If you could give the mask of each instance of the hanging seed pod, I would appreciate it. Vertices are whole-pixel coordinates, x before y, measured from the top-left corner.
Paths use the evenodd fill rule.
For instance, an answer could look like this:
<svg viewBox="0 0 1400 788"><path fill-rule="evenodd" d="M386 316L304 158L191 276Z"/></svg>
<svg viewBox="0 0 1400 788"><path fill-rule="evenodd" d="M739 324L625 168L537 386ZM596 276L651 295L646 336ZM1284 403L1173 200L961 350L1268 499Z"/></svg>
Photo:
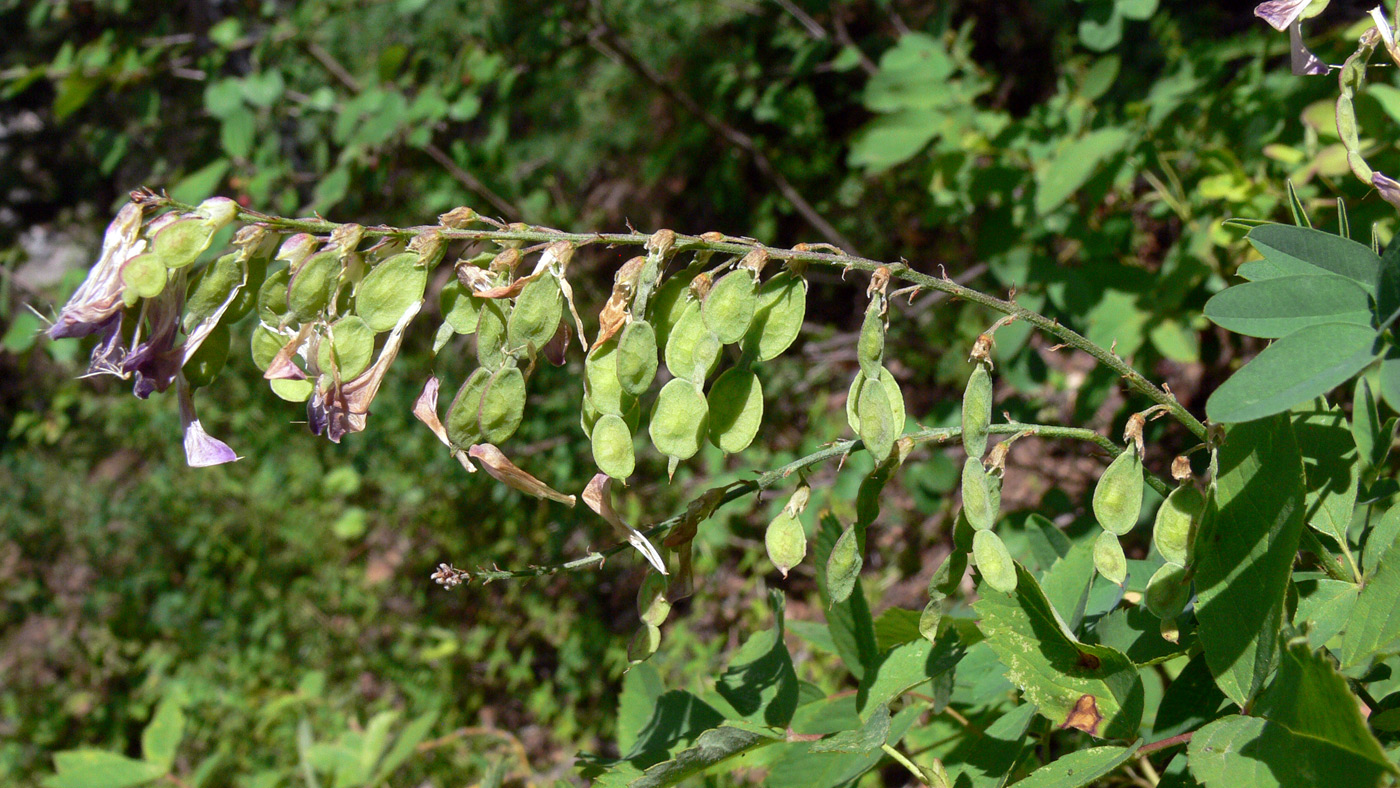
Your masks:
<svg viewBox="0 0 1400 788"><path fill-rule="evenodd" d="M593 346L585 357L585 392L595 408L601 413L611 414L621 416L630 404L631 398L624 392L617 373L618 365L617 358L618 342L617 338L613 338Z"/></svg>
<svg viewBox="0 0 1400 788"><path fill-rule="evenodd" d="M655 291L648 306L649 310L647 317L655 328L658 346L663 348L667 345L671 331L680 318L689 302L687 298L690 282L696 270L692 267L678 273L667 280Z"/></svg>
<svg viewBox="0 0 1400 788"><path fill-rule="evenodd" d="M882 368L885 339L885 325L881 297L872 299L867 308L857 344L857 356L861 369L870 380L879 377L879 372Z"/></svg>
<svg viewBox="0 0 1400 788"><path fill-rule="evenodd" d="M739 341L749 331L757 306L757 278L753 271L741 268L730 272L716 281L703 303L702 314L704 323L722 344L731 344Z"/></svg>
<svg viewBox="0 0 1400 788"><path fill-rule="evenodd" d="M480 308L476 336L476 353L478 362L481 366L494 371L502 367L507 357L506 340L509 303L502 299L486 299Z"/></svg>
<svg viewBox="0 0 1400 788"><path fill-rule="evenodd" d="M1188 564L1196 525L1204 509L1205 497L1193 486L1184 484L1171 492L1158 510L1154 523L1153 534L1154 543L1161 555L1169 562L1184 565Z"/></svg>
<svg viewBox="0 0 1400 788"><path fill-rule="evenodd" d="M599 469L613 478L623 481L632 474L635 468L632 434L624 420L619 415L605 414L600 416L590 430L593 457Z"/></svg>
<svg viewBox="0 0 1400 788"><path fill-rule="evenodd" d="M476 298L457 280L453 279L444 286L440 294L440 305L444 321L457 334L469 335L476 332L480 318L481 300Z"/></svg>
<svg viewBox="0 0 1400 788"><path fill-rule="evenodd" d="M950 552L935 571L929 582L928 591L930 597L941 599L954 593L960 585L968 565L968 551L972 545L970 537L965 546L955 545L955 549ZM962 522L965 518L959 516L958 520Z"/></svg>
<svg viewBox="0 0 1400 788"><path fill-rule="evenodd" d="M479 418L480 430L484 442L499 446L509 439L518 428L522 420L526 396L526 385L521 369L512 365L508 365L495 372L482 395Z"/></svg>
<svg viewBox="0 0 1400 788"><path fill-rule="evenodd" d="M633 320L620 333L617 344L616 367L617 378L624 392L635 397L644 393L654 380L659 364L656 332L646 320Z"/></svg>
<svg viewBox="0 0 1400 788"><path fill-rule="evenodd" d="M544 347L554 336L563 317L564 301L558 278L547 273L526 284L515 300L508 322L508 347L513 351L529 348L539 349Z"/></svg>
<svg viewBox="0 0 1400 788"><path fill-rule="evenodd" d="M448 409L444 425L451 444L459 449L483 442L481 434L479 416L483 393L491 381L492 373L485 368L478 367L468 378L458 391Z"/></svg>
<svg viewBox="0 0 1400 788"><path fill-rule="evenodd" d="M800 564L807 552L807 540L805 530L799 517L784 509L769 523L765 535L765 544L768 558L786 579L791 569Z"/></svg>
<svg viewBox="0 0 1400 788"><path fill-rule="evenodd" d="M978 570L987 584L998 591L1011 594L1016 588L1018 583L1015 563L1000 537L989 530L978 530L973 539L973 556Z"/></svg>
<svg viewBox="0 0 1400 788"><path fill-rule="evenodd" d="M317 362L320 370L327 373L337 369L341 381L349 381L359 377L373 360L375 335L359 316L351 315L338 319L330 328L330 334L322 340L317 351Z"/></svg>
<svg viewBox="0 0 1400 788"><path fill-rule="evenodd" d="M252 359L259 370L266 371L278 353L286 343L286 338L265 326L259 325L254 329L251 339L251 351Z"/></svg>
<svg viewBox="0 0 1400 788"><path fill-rule="evenodd" d="M643 622L629 645L628 652L629 663L633 665L646 661L658 651L661 640L661 630L654 624Z"/></svg>
<svg viewBox="0 0 1400 788"><path fill-rule="evenodd" d="M311 380L277 379L269 381L270 387L276 396L288 402L305 402L313 392L315 385Z"/></svg>
<svg viewBox="0 0 1400 788"><path fill-rule="evenodd" d="M963 502L963 511L972 527L980 531L992 529L999 512L992 506L991 481L982 464L976 457L968 456L965 462L961 479L961 487Z"/></svg>
<svg viewBox="0 0 1400 788"><path fill-rule="evenodd" d="M796 275L789 271L784 271L764 282L759 288L757 305L751 325L741 344L744 353L761 362L778 357L796 340L805 317L807 286L805 278Z"/></svg>
<svg viewBox="0 0 1400 788"><path fill-rule="evenodd" d="M337 275L341 267L338 254L334 249L314 254L292 273L287 292L287 305L290 312L299 322L308 323L317 319L328 305L337 283Z"/></svg>
<svg viewBox="0 0 1400 788"><path fill-rule="evenodd" d="M860 550L859 539L854 526L848 526L834 544L827 563L827 578L828 592L832 604L840 604L850 597L863 565L863 557Z"/></svg>
<svg viewBox="0 0 1400 788"><path fill-rule="evenodd" d="M225 305L243 284L244 270L236 252L219 257L197 275L188 290L182 322L182 329L187 333L206 320L214 316L221 309L225 309L224 320L231 323L235 321L229 317Z"/></svg>
<svg viewBox="0 0 1400 788"><path fill-rule="evenodd" d="M716 367L722 346L718 337L713 334L704 321L700 302L691 300L671 331L665 350L665 363L673 377L686 379L701 384Z"/></svg>
<svg viewBox="0 0 1400 788"><path fill-rule="evenodd" d="M1131 445L1111 463L1100 478L1095 488L1092 503L1095 518L1105 530L1117 535L1127 534L1135 526L1141 513L1144 481L1141 458Z"/></svg>
<svg viewBox="0 0 1400 788"><path fill-rule="evenodd" d="M748 370L734 367L721 374L711 387L707 400L709 413L709 438L714 445L727 453L738 453L747 448L755 437L762 420L764 404L761 384L757 376Z"/></svg>
<svg viewBox="0 0 1400 788"><path fill-rule="evenodd" d="M266 277L267 267L279 244L279 235L260 227L250 225L242 227L235 235L233 243L240 250L236 253L244 267L243 285L226 310L224 319L234 324L251 311L257 303L258 293Z"/></svg>
<svg viewBox="0 0 1400 788"><path fill-rule="evenodd" d="M355 311L375 333L393 329L403 315L412 305L422 302L427 281L427 269L420 265L421 256L413 251L396 255L375 266L362 280L355 294Z"/></svg>
<svg viewBox="0 0 1400 788"><path fill-rule="evenodd" d="M906 419L904 400L900 389L892 374L886 369L881 369L880 381L892 410L892 420L898 434L903 432ZM862 371L858 371L848 393L846 408L848 423L856 434L861 434L860 420L858 414L859 395L867 379Z"/></svg>
<svg viewBox="0 0 1400 788"><path fill-rule="evenodd" d="M699 386L682 378L676 378L666 384L659 393L652 412L649 433L655 447L662 453L679 460L688 459L698 451L707 431L708 421L708 404Z"/></svg>
<svg viewBox="0 0 1400 788"><path fill-rule="evenodd" d="M192 387L197 388L211 385L226 364L230 352L231 336L227 323L220 323L206 336L196 352L185 363L182 370L188 384Z"/></svg>
<svg viewBox="0 0 1400 788"><path fill-rule="evenodd" d="M290 276L288 269L283 268L267 276L259 290L257 300L258 311L261 322L271 325L278 325L287 313L287 289Z"/></svg>
<svg viewBox="0 0 1400 788"><path fill-rule="evenodd" d="M239 205L228 198L216 197L206 200L196 207L192 213L183 215L180 219L163 226L151 239L151 249L167 268L181 268L192 264L209 246L215 233L232 222L237 215Z"/></svg>
<svg viewBox="0 0 1400 788"><path fill-rule="evenodd" d="M121 278L126 287L124 294L130 304L134 304L137 298L153 298L161 294L166 286L168 274L166 267L156 255L147 252L128 261L121 271Z"/></svg>
<svg viewBox="0 0 1400 788"><path fill-rule="evenodd" d="M894 446L894 442L902 429L902 423L896 427L893 409L884 385L871 385L861 386L857 408L857 415L860 425L860 436L866 448L877 461L882 461L889 456Z"/></svg>
<svg viewBox="0 0 1400 788"><path fill-rule="evenodd" d="M921 613L918 626L920 634L931 643L936 642L938 632L943 616L943 598L930 599Z"/></svg>
<svg viewBox="0 0 1400 788"><path fill-rule="evenodd" d="M986 451L988 430L991 421L992 405L992 382L986 365L977 363L964 391L961 420L963 443L967 454L971 457L981 458Z"/></svg>
<svg viewBox="0 0 1400 788"><path fill-rule="evenodd" d="M1169 562L1160 567L1149 580L1145 590L1144 600L1149 610L1160 619L1174 619L1181 615L1190 599L1190 579L1186 569L1180 565Z"/></svg>
<svg viewBox="0 0 1400 788"><path fill-rule="evenodd" d="M639 589L637 600L637 608L639 617L644 623L659 627L668 617L672 607L671 602L665 597L669 581L667 577L657 572L648 572Z"/></svg>
<svg viewBox="0 0 1400 788"><path fill-rule="evenodd" d="M1126 558L1117 535L1111 531L1105 530L1100 533L1095 542L1093 553L1093 558L1095 566L1102 575L1113 583L1121 585L1125 582L1127 574L1127 567Z"/></svg>

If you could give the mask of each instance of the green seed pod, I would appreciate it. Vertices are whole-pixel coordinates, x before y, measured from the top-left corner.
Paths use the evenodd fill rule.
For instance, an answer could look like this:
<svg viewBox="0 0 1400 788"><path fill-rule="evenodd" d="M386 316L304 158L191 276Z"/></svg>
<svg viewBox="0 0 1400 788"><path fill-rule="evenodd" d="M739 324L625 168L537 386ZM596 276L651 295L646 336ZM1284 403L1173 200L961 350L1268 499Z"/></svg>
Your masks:
<svg viewBox="0 0 1400 788"><path fill-rule="evenodd" d="M839 604L849 598L859 577L863 565L858 536L853 526L848 526L843 532L834 545L828 559L826 576L829 596L832 604Z"/></svg>
<svg viewBox="0 0 1400 788"><path fill-rule="evenodd" d="M1153 614L1162 619L1174 619L1181 615L1190 599L1190 579L1186 569L1180 565L1170 562L1161 566L1148 581L1144 596L1145 604Z"/></svg>
<svg viewBox="0 0 1400 788"><path fill-rule="evenodd" d="M632 434L624 420L619 416L611 414L604 414L597 419L590 432L593 457L599 469L615 479L624 480L632 474L635 468Z"/></svg>
<svg viewBox="0 0 1400 788"><path fill-rule="evenodd" d="M304 402L309 399L314 389L314 383L310 380L277 379L270 381L270 387L274 394L285 401L294 402Z"/></svg>
<svg viewBox="0 0 1400 788"><path fill-rule="evenodd" d="M580 414L580 425L585 435L591 438L592 430L599 418L603 415L593 404L585 392L585 396L582 399Z"/></svg>
<svg viewBox="0 0 1400 788"><path fill-rule="evenodd" d="M722 344L732 344L742 339L751 326L758 302L757 291L757 279L753 271L745 269L736 269L716 281L704 301L702 310L704 323Z"/></svg>
<svg viewBox="0 0 1400 788"><path fill-rule="evenodd" d="M1018 583L1015 563L1000 537L989 530L978 530L973 538L973 556L983 580L991 587L1004 593L1012 593L1016 588Z"/></svg>
<svg viewBox="0 0 1400 788"><path fill-rule="evenodd" d="M620 333L617 344L616 370L618 380L624 392L635 397L644 393L654 380L658 366L658 349L656 333L646 320L633 320Z"/></svg>
<svg viewBox="0 0 1400 788"><path fill-rule="evenodd" d="M229 321L230 325L238 322L257 305L258 295L267 274L267 266L276 247L277 236L269 232L256 248L246 250L246 273L242 288L233 299L226 311L223 319Z"/></svg>
<svg viewBox="0 0 1400 788"><path fill-rule="evenodd" d="M257 307L260 320L270 325L277 325L287 313L287 290L290 277L288 268L282 268L266 276L263 283L259 289L257 299Z"/></svg>
<svg viewBox="0 0 1400 788"><path fill-rule="evenodd" d="M1095 542L1093 556L1095 566L1102 575L1115 584L1122 585L1126 579L1127 573L1126 558L1117 535L1110 531L1104 530L1099 535Z"/></svg>
<svg viewBox="0 0 1400 788"><path fill-rule="evenodd" d="M927 603L920 616L919 625L920 634L931 643L936 641L939 628L943 615L943 598L932 599Z"/></svg>
<svg viewBox="0 0 1400 788"><path fill-rule="evenodd" d="M963 511L969 523L977 530L988 530L992 528L999 513L992 505L991 481L982 464L977 458L969 456L965 462L961 479L961 487L963 502Z"/></svg>
<svg viewBox="0 0 1400 788"><path fill-rule="evenodd" d="M1142 508L1144 479L1141 459L1133 448L1129 447L1112 462L1098 481L1093 495L1092 506L1096 519L1105 530L1120 535L1128 533L1137 523Z"/></svg>
<svg viewBox="0 0 1400 788"><path fill-rule="evenodd" d="M329 335L321 340L317 353L317 365L323 373L330 373L332 369L337 370L342 381L348 381L359 377L373 360L375 340L375 334L359 316L351 315L339 319L331 325Z"/></svg>
<svg viewBox="0 0 1400 788"><path fill-rule="evenodd" d="M658 572L649 572L644 579L639 589L637 600L637 608L639 617L644 623L659 627L669 615L672 605L666 597L668 578Z"/></svg>
<svg viewBox="0 0 1400 788"><path fill-rule="evenodd" d="M682 378L676 378L666 384L659 393L652 412L649 433L655 447L662 453L680 460L688 459L698 451L707 431L708 421L708 404L699 386Z"/></svg>
<svg viewBox="0 0 1400 788"><path fill-rule="evenodd" d="M861 368L868 378L875 378L879 376L879 371L882 367L885 341L885 326L879 297L870 302L865 314L857 345L857 357Z"/></svg>
<svg viewBox="0 0 1400 788"><path fill-rule="evenodd" d="M941 599L954 593L960 585L968 565L968 551L971 547L971 537L965 546L955 545L955 549L950 552L935 571L929 582L928 591L930 597ZM966 518L958 517L960 522Z"/></svg>
<svg viewBox="0 0 1400 788"><path fill-rule="evenodd" d="M490 382L482 394L479 418L480 430L484 442L499 446L509 439L518 428L522 420L526 397L526 386L523 374L519 368L514 366L504 366L493 374Z"/></svg>
<svg viewBox="0 0 1400 788"><path fill-rule="evenodd" d="M769 523L765 535L765 545L769 559L785 578L790 570L802 562L807 550L807 540L805 531L800 518L784 510Z"/></svg>
<svg viewBox="0 0 1400 788"><path fill-rule="evenodd" d="M1158 510L1154 523L1153 540L1159 552L1169 562L1185 565L1189 562L1195 527L1205 507L1205 497L1194 487L1188 484L1180 486L1171 492Z"/></svg>
<svg viewBox="0 0 1400 788"><path fill-rule="evenodd" d="M860 390L857 408L857 415L860 425L860 436L866 448L877 461L882 461L889 456L902 427L902 423L896 428L893 409L883 385L864 385Z"/></svg>
<svg viewBox="0 0 1400 788"><path fill-rule="evenodd" d="M671 331L691 301L687 297L690 279L686 271L682 271L664 282L655 292L649 303L648 317L655 329L658 346L663 348L667 345Z"/></svg>
<svg viewBox="0 0 1400 788"><path fill-rule="evenodd" d="M553 275L545 273L524 286L516 299L508 320L508 348L512 351L520 351L532 347L536 350L542 349L554 336L563 317L564 300L558 279Z"/></svg>
<svg viewBox="0 0 1400 788"><path fill-rule="evenodd" d="M205 337L196 351L184 365L182 371L188 383L195 388L210 386L226 364L230 352L231 334L227 324L221 322Z"/></svg>
<svg viewBox="0 0 1400 788"><path fill-rule="evenodd" d="M453 279L444 286L440 294L440 305L444 321L455 333L465 335L474 334L477 330L482 299L475 298L458 280Z"/></svg>
<svg viewBox="0 0 1400 788"><path fill-rule="evenodd" d="M201 253L207 249L215 231L198 218L190 217L178 220L166 225L154 235L151 241L151 251L166 268L183 268L195 262Z"/></svg>
<svg viewBox="0 0 1400 788"><path fill-rule="evenodd" d="M702 315L702 308L699 301L693 301L688 304L672 330L665 348L665 364L674 377L687 379L700 384L716 367L722 346L719 340L706 325Z"/></svg>
<svg viewBox="0 0 1400 788"><path fill-rule="evenodd" d="M463 448L482 442L479 417L483 393L489 384L492 376L489 370L478 367L468 378L458 391L448 409L444 425L449 439L454 447Z"/></svg>
<svg viewBox="0 0 1400 788"><path fill-rule="evenodd" d="M963 444L967 455L980 459L986 451L988 429L991 421L992 405L992 382L986 366L978 362L969 379L964 392L961 417Z"/></svg>
<svg viewBox="0 0 1400 788"><path fill-rule="evenodd" d="M805 315L807 288L806 279L785 271L766 281L758 290L758 301L752 324L741 345L745 353L750 355L758 361L766 361L778 357L794 342L800 331Z"/></svg>
<svg viewBox="0 0 1400 788"><path fill-rule="evenodd" d="M624 392L617 373L617 360L618 342L617 338L611 338L591 348L585 359L584 379L586 395L599 412L621 416L630 404L630 397Z"/></svg>
<svg viewBox="0 0 1400 788"><path fill-rule="evenodd" d="M887 398L892 408L893 422L896 427L897 435L903 433L906 418L904 400L900 389L892 374L886 369L882 369L880 379ZM861 433L860 421L858 415L859 395L866 379L863 371L858 371L848 393L846 408L848 423L856 435Z"/></svg>
<svg viewBox="0 0 1400 788"><path fill-rule="evenodd" d="M315 254L306 260L291 276L287 292L287 307L299 322L308 323L318 318L328 305L337 283L337 275L341 267L337 251L333 250Z"/></svg>
<svg viewBox="0 0 1400 788"><path fill-rule="evenodd" d="M355 294L355 310L375 332L392 330L411 305L422 302L427 281L427 270L419 265L420 258L418 254L410 252L396 255L375 266L360 283Z"/></svg>
<svg viewBox="0 0 1400 788"><path fill-rule="evenodd" d="M634 665L645 661L655 654L659 648L661 640L661 630L654 624L643 622L641 627L637 631L628 647L628 657L629 663Z"/></svg>
<svg viewBox="0 0 1400 788"><path fill-rule="evenodd" d="M126 287L126 292L137 298L153 298L161 294L166 286L168 275L167 268L158 256L147 252L132 259L122 268L121 277Z"/></svg>
<svg viewBox="0 0 1400 788"><path fill-rule="evenodd" d="M761 425L764 407L762 387L758 377L748 370L734 367L721 374L711 387L707 400L709 412L709 438L714 445L727 453L741 452L749 446Z"/></svg>
<svg viewBox="0 0 1400 788"><path fill-rule="evenodd" d="M478 362L481 366L494 371L502 367L507 357L506 348L507 327L509 304L500 299L487 299L480 308L476 337L476 353Z"/></svg>
<svg viewBox="0 0 1400 788"><path fill-rule="evenodd" d="M235 252L222 256L204 268L190 285L185 302L185 311L182 317L182 328L187 334L219 311L243 282L244 274L243 266ZM226 309L220 321L230 323L237 322Z"/></svg>
<svg viewBox="0 0 1400 788"><path fill-rule="evenodd" d="M251 353L253 361L259 370L266 371L277 354L286 343L286 338L264 326L260 325L254 329L251 339Z"/></svg>

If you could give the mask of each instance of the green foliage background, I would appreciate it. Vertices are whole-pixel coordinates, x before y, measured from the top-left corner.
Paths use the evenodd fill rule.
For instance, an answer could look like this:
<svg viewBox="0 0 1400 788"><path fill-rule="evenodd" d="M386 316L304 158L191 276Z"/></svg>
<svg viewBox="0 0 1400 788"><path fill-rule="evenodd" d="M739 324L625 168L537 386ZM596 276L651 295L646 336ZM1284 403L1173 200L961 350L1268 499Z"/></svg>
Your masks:
<svg viewBox="0 0 1400 788"><path fill-rule="evenodd" d="M629 555L596 572L444 592L426 579L434 566L554 563L613 540L600 523L465 475L409 414L432 339L415 332L364 433L332 446L288 424L302 415L267 392L244 357L203 400L202 420L248 458L214 470L184 467L174 402L139 403L111 380L75 380L82 354L74 340L35 345L29 303L44 311L72 291L86 267L55 270L35 227L94 253L96 234L129 188L150 184L188 201L218 193L287 214L416 225L463 203L503 218L572 229L717 230L779 244L847 240L859 253L966 280L1054 316L1167 382L1192 411L1258 342L1209 328L1200 309L1246 254L1241 234L1219 225L1228 216L1285 218L1288 179L1319 226L1334 221L1336 197L1351 205L1351 224L1390 239L1395 213L1350 177L1332 117L1333 80L1288 75L1285 39L1229 4L905 2L303 2L157 3L0 0L9 45L0 56L0 248L4 349L0 354L0 707L0 783L37 784L55 751L89 746L139 756L141 732L160 699L177 698L190 721L175 767L218 784L269 786L300 780L307 736L356 751L374 714L435 715L426 749L395 773L393 785L569 779L578 750L617 755L617 702L643 567ZM831 273L813 273L812 316L795 361L773 368L761 440L738 461L707 452L669 486L654 456L626 497L632 521L667 517L702 488L776 465L844 434L841 399L854 372L860 293ZM790 629L823 617L810 565L783 582L762 557L762 527L782 501L729 509L700 531L697 595L672 616L654 666L669 686L700 690L744 634L770 621L763 585L786 589ZM929 572L950 541L956 461L938 450L918 455L893 490L865 567L871 606L918 608ZM997 334L998 385L1014 418L1090 426L1115 437L1132 408L1104 369L1088 371L1015 324ZM955 421L967 350L990 316L925 296L894 315L889 347L913 419L928 426ZM557 489L579 490L592 471L576 412L580 364L544 371L517 441ZM1064 517L1074 536L1094 530L1083 493L1098 471L1065 448L1024 461L1006 507ZM597 312L621 252L581 254L573 281ZM816 478L813 511L852 500L868 458ZM1400 119L1400 92L1384 84L1357 101L1363 133ZM842 688L832 655L796 639L799 675L830 693ZM1338 63L1355 32L1317 24L1313 50ZM1400 170L1394 145L1381 134L1367 148L1376 169ZM1159 459L1184 437L1153 424ZM832 229L819 229L789 195L799 193Z"/></svg>

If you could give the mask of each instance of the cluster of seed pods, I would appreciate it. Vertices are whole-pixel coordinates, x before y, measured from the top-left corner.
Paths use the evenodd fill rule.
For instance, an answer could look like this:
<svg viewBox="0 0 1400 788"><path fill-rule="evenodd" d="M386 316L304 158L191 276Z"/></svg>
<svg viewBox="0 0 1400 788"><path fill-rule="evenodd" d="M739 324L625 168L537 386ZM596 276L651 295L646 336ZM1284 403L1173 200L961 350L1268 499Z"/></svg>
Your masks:
<svg viewBox="0 0 1400 788"><path fill-rule="evenodd" d="M963 442L967 455L961 476L962 518L973 528L972 557L984 581L993 588L1008 593L1016 589L1017 577L1015 565L1003 541L993 530L1000 514L1002 478L1009 442L1003 442L994 447L985 465L982 458L986 452L988 431L991 423L992 387L990 376L991 334L983 334L975 345L972 354L974 369L965 388L961 414Z"/></svg>
<svg viewBox="0 0 1400 788"><path fill-rule="evenodd" d="M1205 508L1205 497L1192 483L1190 464L1186 457L1176 457L1172 465L1172 476L1179 484L1167 497L1158 510L1154 521L1153 542L1165 562L1148 581L1143 599L1149 610L1161 619L1164 636L1175 631L1174 621L1183 612L1191 597L1191 571L1196 531Z"/></svg>

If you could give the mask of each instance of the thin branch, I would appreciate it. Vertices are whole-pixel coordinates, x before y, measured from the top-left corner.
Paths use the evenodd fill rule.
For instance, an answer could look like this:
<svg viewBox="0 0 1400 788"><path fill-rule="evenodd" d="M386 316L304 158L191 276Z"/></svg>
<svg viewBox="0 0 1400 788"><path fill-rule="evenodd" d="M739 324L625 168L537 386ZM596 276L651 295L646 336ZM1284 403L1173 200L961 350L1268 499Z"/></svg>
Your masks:
<svg viewBox="0 0 1400 788"><path fill-rule="evenodd" d="M1160 750L1165 749L1189 742L1193 736L1195 731L1189 731L1184 733L1161 740L1143 745L1135 754L1137 756L1144 756Z"/></svg>
<svg viewBox="0 0 1400 788"><path fill-rule="evenodd" d="M893 759L909 771L921 784L930 785L929 781L920 768L892 746L887 743L881 745L881 749Z"/></svg>
<svg viewBox="0 0 1400 788"><path fill-rule="evenodd" d="M791 0L773 0L798 21L808 32L811 37L820 41L826 40L829 36L824 27Z"/></svg>

